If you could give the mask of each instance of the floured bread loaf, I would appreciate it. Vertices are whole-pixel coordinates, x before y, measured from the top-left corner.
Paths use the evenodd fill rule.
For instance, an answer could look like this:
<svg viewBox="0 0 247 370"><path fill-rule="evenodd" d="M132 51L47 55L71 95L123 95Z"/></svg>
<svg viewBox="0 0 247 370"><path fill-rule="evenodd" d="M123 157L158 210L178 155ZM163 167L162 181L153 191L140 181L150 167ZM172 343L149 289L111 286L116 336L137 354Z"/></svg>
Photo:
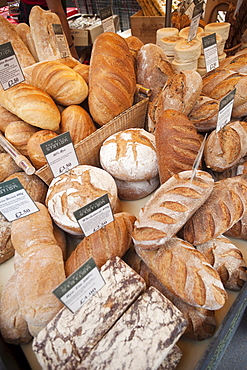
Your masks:
<svg viewBox="0 0 247 370"><path fill-rule="evenodd" d="M29 25L25 23L19 23L15 26L15 30L21 38L22 40L29 50L35 61L36 62L38 62L39 61L34 43Z"/></svg>
<svg viewBox="0 0 247 370"><path fill-rule="evenodd" d="M247 52L246 54L242 54L229 57L228 57L223 61L220 63L220 67L223 68L236 72L245 73L247 72Z"/></svg>
<svg viewBox="0 0 247 370"><path fill-rule="evenodd" d="M201 43L198 39L194 39L189 42L187 40L183 39L176 44L174 48L174 59L179 62L182 63L187 63L198 59L201 54Z"/></svg>
<svg viewBox="0 0 247 370"><path fill-rule="evenodd" d="M214 182L211 176L207 172L201 171L197 171L193 180L191 181L192 171L183 171L178 174L173 176L158 188L145 205L140 211L134 226L134 230L132 236L135 245L143 249L152 250L158 249L162 245L177 233L186 222L193 214L205 201L209 196L213 189Z"/></svg>
<svg viewBox="0 0 247 370"><path fill-rule="evenodd" d="M119 198L123 200L136 200L141 199L147 196L153 192L158 187L160 183L159 179L159 175L156 176L148 180L136 181L129 181L119 180L115 178L114 178L117 186Z"/></svg>
<svg viewBox="0 0 247 370"><path fill-rule="evenodd" d="M244 213L240 220L237 222L229 229L223 234L230 237L231 237L247 240L247 212L244 212Z"/></svg>
<svg viewBox="0 0 247 370"><path fill-rule="evenodd" d="M204 76L203 77L202 81L203 85L202 89L202 93L206 95L209 95L212 90L222 81L226 78L234 74L234 72L223 68L218 68L209 72Z"/></svg>
<svg viewBox="0 0 247 370"><path fill-rule="evenodd" d="M154 135L143 129L137 128L130 128L112 135L104 141L100 149L100 161L102 168L108 172L114 177L120 180L127 181L139 181L148 180L158 175L158 170Z"/></svg>
<svg viewBox="0 0 247 370"><path fill-rule="evenodd" d="M194 105L188 117L190 121L194 124L198 132L209 132L214 129L216 128L216 126L218 118L219 106L220 102L217 100L208 97L203 95L202 94Z"/></svg>
<svg viewBox="0 0 247 370"><path fill-rule="evenodd" d="M46 204L52 218L57 225L65 231L73 235L82 236L83 234L81 229L74 215L74 212L84 206L103 195L108 194L111 207L114 213L115 213L118 206L118 200L116 183L111 175L102 169L96 167L85 165L78 165L67 172L53 179L49 186L46 199Z"/></svg>

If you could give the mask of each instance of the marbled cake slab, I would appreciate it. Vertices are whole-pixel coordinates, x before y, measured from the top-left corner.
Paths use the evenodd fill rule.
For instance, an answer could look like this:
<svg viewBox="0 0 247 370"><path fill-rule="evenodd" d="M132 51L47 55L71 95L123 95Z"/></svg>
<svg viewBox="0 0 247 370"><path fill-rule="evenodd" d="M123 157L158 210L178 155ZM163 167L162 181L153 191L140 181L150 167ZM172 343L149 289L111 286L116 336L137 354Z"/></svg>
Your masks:
<svg viewBox="0 0 247 370"><path fill-rule="evenodd" d="M92 349L103 336L126 310L145 288L145 282L140 276L123 261L118 256L108 261L100 270L102 276L106 284L88 301L74 314L68 309L65 306L54 318L38 335L33 341L33 349L42 368L47 369L76 370L80 362L90 353Z"/></svg>
<svg viewBox="0 0 247 370"><path fill-rule="evenodd" d="M157 369L183 333L187 325L187 322L180 311L164 296L154 287L150 287L137 299L100 341L77 369L84 370L146 370Z"/></svg>

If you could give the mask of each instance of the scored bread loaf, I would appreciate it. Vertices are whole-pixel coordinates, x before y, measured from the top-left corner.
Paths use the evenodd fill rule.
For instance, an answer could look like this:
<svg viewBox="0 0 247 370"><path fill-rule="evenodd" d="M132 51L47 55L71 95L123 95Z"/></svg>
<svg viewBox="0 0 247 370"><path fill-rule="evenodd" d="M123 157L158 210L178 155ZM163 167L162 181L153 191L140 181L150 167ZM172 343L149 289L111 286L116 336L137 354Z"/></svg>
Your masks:
<svg viewBox="0 0 247 370"><path fill-rule="evenodd" d="M199 151L203 139L202 135L198 134L196 128L186 115L173 109L166 109L156 122L155 134L156 151L160 181L162 184L169 179L173 175L186 170L191 170ZM202 168L200 164L199 169Z"/></svg>
<svg viewBox="0 0 247 370"><path fill-rule="evenodd" d="M220 180L215 183L213 190L206 201L192 216L186 223L181 231L181 236L186 240L196 246L197 245L202 244L222 234L240 220L245 211L247 198L247 175L240 175L233 177Z"/></svg>
<svg viewBox="0 0 247 370"><path fill-rule="evenodd" d="M135 248L137 253L142 259L159 281L163 284L175 295L179 297L185 302L193 306L200 307L205 309L214 310L220 309L225 303L227 295L217 271L210 265L204 254L195 249L191 244L177 237L173 237L161 246L158 250L152 251L148 251L136 246Z"/></svg>
<svg viewBox="0 0 247 370"><path fill-rule="evenodd" d="M204 171L197 171L193 179L191 179L192 171L184 171L173 176L159 187L140 211L134 226L134 230L132 236L135 245L143 249L157 249L177 233L186 222L201 205L206 201L213 189L214 182L210 174Z"/></svg>
<svg viewBox="0 0 247 370"><path fill-rule="evenodd" d="M223 61L220 63L220 67L223 68L228 69L235 72L246 73L247 71L247 53L244 54L228 57Z"/></svg>
<svg viewBox="0 0 247 370"><path fill-rule="evenodd" d="M36 132L31 136L30 137L27 143L27 150L28 156L32 163L35 168L38 169L47 164L47 161L42 149L40 145L58 136L54 131L50 130L45 130L43 129Z"/></svg>
<svg viewBox="0 0 247 370"><path fill-rule="evenodd" d="M141 199L147 196L153 192L160 184L159 177L158 175L148 180L136 181L127 181L121 180L114 178L115 181L117 186L119 198L123 200L134 200Z"/></svg>
<svg viewBox="0 0 247 370"><path fill-rule="evenodd" d="M196 128L198 132L202 133L203 132L208 132L216 128L217 121L218 117L219 107L219 101L208 97L203 95L202 94L194 105L188 117L191 122L193 123Z"/></svg>
<svg viewBox="0 0 247 370"><path fill-rule="evenodd" d="M110 32L105 32L98 36L94 42L90 61L89 78L89 92L88 101L90 113L95 122L102 126L121 113L132 106L136 87L136 79L133 58L126 42L120 35Z"/></svg>
<svg viewBox="0 0 247 370"><path fill-rule="evenodd" d="M43 91L30 85L26 83L20 83L6 90L0 89L0 104L8 110L19 117L24 121L34 126L45 129L49 129L54 131L58 130L60 122L60 113L55 103L49 95Z"/></svg>
<svg viewBox="0 0 247 370"><path fill-rule="evenodd" d="M231 237L247 240L247 212L245 211L243 215L239 221L234 224L231 228L226 231L225 231L224 235Z"/></svg>
<svg viewBox="0 0 247 370"><path fill-rule="evenodd" d="M85 81L87 84L88 86L89 82L89 67L90 69L89 65L84 64L80 63L76 65L73 68L73 70L79 74Z"/></svg>
<svg viewBox="0 0 247 370"><path fill-rule="evenodd" d="M234 74L235 72L222 68L217 68L205 74L202 79L203 86L202 89L202 93L208 96L209 96L210 92L222 81L226 78Z"/></svg>
<svg viewBox="0 0 247 370"><path fill-rule="evenodd" d="M228 238L220 234L217 238L210 240L203 244L199 245L198 244L196 248L205 255L210 263L216 270L218 272L223 284L226 289L237 291L241 289L247 279L247 269L245 261L242 254L241 250L234 245Z"/></svg>
<svg viewBox="0 0 247 370"><path fill-rule="evenodd" d="M122 257L129 248L131 244L131 236L133 229L134 222L137 218L130 213L124 212L114 214L114 221L90 235L84 238L76 247L67 260L65 266L66 276L70 275L90 258L93 258L98 268L99 268L105 264L107 260L115 256Z"/></svg>

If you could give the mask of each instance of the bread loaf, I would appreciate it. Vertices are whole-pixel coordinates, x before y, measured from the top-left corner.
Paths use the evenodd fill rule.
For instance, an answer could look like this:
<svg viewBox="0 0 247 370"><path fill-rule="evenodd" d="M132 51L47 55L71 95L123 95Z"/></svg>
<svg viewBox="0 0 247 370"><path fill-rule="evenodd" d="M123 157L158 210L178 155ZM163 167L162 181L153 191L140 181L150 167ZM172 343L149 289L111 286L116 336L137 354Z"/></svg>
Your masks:
<svg viewBox="0 0 247 370"><path fill-rule="evenodd" d="M13 159L8 153L4 152L5 153L0 153L0 182L4 181L7 177L14 173L20 172L21 170L20 166L19 168L18 166Z"/></svg>
<svg viewBox="0 0 247 370"><path fill-rule="evenodd" d="M144 45L143 42L137 37L132 35L126 38L125 39L131 53L134 59L134 63L135 69L136 71L137 65L137 56L138 52L143 45Z"/></svg>
<svg viewBox="0 0 247 370"><path fill-rule="evenodd" d="M114 215L114 221L85 238L80 242L67 260L65 266L66 276L70 275L90 258L93 258L96 264L99 268L105 264L107 260L113 257L122 257L129 248L131 244L131 236L133 229L134 221L137 219L132 215L126 212L122 212Z"/></svg>
<svg viewBox="0 0 247 370"><path fill-rule="evenodd" d="M237 222L229 229L223 234L225 235L231 237L247 240L247 215L245 211L244 213L240 220Z"/></svg>
<svg viewBox="0 0 247 370"><path fill-rule="evenodd" d="M148 250L157 249L177 233L186 222L193 214L205 201L209 196L213 189L214 182L211 175L203 171L197 171L193 180L191 180L192 171L184 171L173 176L159 187L140 211L134 226L134 230L132 236L135 246Z"/></svg>
<svg viewBox="0 0 247 370"><path fill-rule="evenodd" d="M167 81L168 77L173 76L174 72L170 63L167 58L166 53L157 45L151 43L147 43L141 47L137 54L137 83L151 90L150 101L152 101L155 97L161 90Z"/></svg>
<svg viewBox="0 0 247 370"><path fill-rule="evenodd" d="M163 37L160 39L160 43L159 45L161 48L165 53L168 57L170 56L174 57L174 48L177 43L183 39L181 36L177 35L172 35L174 36L169 36Z"/></svg>
<svg viewBox="0 0 247 370"><path fill-rule="evenodd" d="M119 198L123 200L136 200L141 199L147 196L153 192L160 184L159 177L158 175L148 180L136 181L129 181L119 180L115 178L114 178L117 186Z"/></svg>
<svg viewBox="0 0 247 370"><path fill-rule="evenodd" d="M47 164L47 161L45 156L40 146L41 144L58 136L54 131L50 130L40 130L36 132L29 138L29 139L27 143L27 152L30 159L33 165L36 169L38 169Z"/></svg>
<svg viewBox="0 0 247 370"><path fill-rule="evenodd" d="M19 63L22 69L35 63L35 60L29 50L20 37L16 31L13 25L6 19L2 16L0 16L0 27L1 31L0 36L0 45L5 43L10 42L12 46Z"/></svg>
<svg viewBox="0 0 247 370"><path fill-rule="evenodd" d="M224 51L224 43L222 38L221 35L216 33L216 35L215 33L216 43L218 55L222 54ZM213 33L209 32L204 31L204 32L199 33L196 37L198 41L199 40L201 44L201 53L203 56L204 52L203 41L201 40L205 37L207 37Z"/></svg>
<svg viewBox="0 0 247 370"><path fill-rule="evenodd" d="M25 23L19 23L15 26L15 30L21 38L24 43L27 47L33 57L36 63L37 62L39 61L34 43L29 25Z"/></svg>
<svg viewBox="0 0 247 370"><path fill-rule="evenodd" d="M247 71L247 66L246 68L247 62L247 53L243 54L228 57L223 61L220 63L220 67L229 70L236 72L242 73L246 73Z"/></svg>
<svg viewBox="0 0 247 370"><path fill-rule="evenodd" d="M206 140L205 144L204 153L204 159L207 167L211 168L214 171L222 172L230 168L239 163L239 162L247 153L247 122L243 121L234 121L224 126L220 131L216 132L216 130L212 131Z"/></svg>
<svg viewBox="0 0 247 370"><path fill-rule="evenodd" d="M5 136L8 141L24 156L28 156L27 144L30 137L39 129L23 121L15 121L17 122L13 122L9 123L5 130Z"/></svg>
<svg viewBox="0 0 247 370"><path fill-rule="evenodd" d="M14 249L12 245L11 238L11 222L7 221L5 217L1 214L0 215L0 264L6 261L11 258L14 254Z"/></svg>
<svg viewBox="0 0 247 370"><path fill-rule="evenodd" d="M175 110L169 109L164 111L162 115L159 118L156 124L155 135L156 151L159 175L161 184L167 181L172 176L182 171L191 170L200 148L203 138L199 133L198 135L196 128L186 115ZM199 169L202 168L200 164Z"/></svg>
<svg viewBox="0 0 247 370"><path fill-rule="evenodd" d="M225 303L227 295L219 276L217 272L209 263L205 256L197 250L189 243L177 237L173 237L157 250L153 251L146 251L139 247L135 247L136 251L159 281L163 284L175 295L179 297L188 304L210 310L216 310L221 308Z"/></svg>
<svg viewBox="0 0 247 370"><path fill-rule="evenodd" d="M191 122L193 123L197 130L197 131L201 133L208 132L216 128L218 118L219 106L219 101L208 97L203 95L202 94L194 105L188 117Z"/></svg>
<svg viewBox="0 0 247 370"><path fill-rule="evenodd" d="M7 127L9 123L19 121L20 119L20 118L12 113L1 105L0 106L0 131L4 133L5 133L6 127Z"/></svg>
<svg viewBox="0 0 247 370"><path fill-rule="evenodd" d="M241 250L234 245L228 238L220 234L218 237L196 247L200 251L206 256L210 263L216 270L218 272L223 284L226 289L237 291L241 289L247 279L247 269L245 261L242 254Z"/></svg>
<svg viewBox="0 0 247 370"><path fill-rule="evenodd" d="M0 89L0 104L8 110L19 117L24 121L34 126L45 129L49 129L54 131L58 130L60 121L60 113L54 102L50 96L46 93L41 90L30 85L25 83L20 83L12 87L7 90Z"/></svg>
<svg viewBox="0 0 247 370"><path fill-rule="evenodd" d="M96 129L92 119L88 113L85 109L78 105L71 105L66 107L61 114L61 122L60 129L61 133L69 131L72 141L74 145L93 133Z"/></svg>
<svg viewBox="0 0 247 370"><path fill-rule="evenodd" d="M88 85L89 83L89 67L90 69L89 65L84 64L81 63L77 64L77 65L73 67L73 70L79 74L85 81Z"/></svg>
<svg viewBox="0 0 247 370"><path fill-rule="evenodd" d="M217 181L214 186L214 188L207 200L194 214L186 223L183 228L181 236L194 245L202 244L222 234L240 220L244 213L246 205L247 193L247 182L246 175L242 175Z"/></svg>
<svg viewBox="0 0 247 370"><path fill-rule="evenodd" d="M40 89L48 94L53 98L56 103L66 106L73 104L79 104L83 102L86 98L88 94L88 87L84 79L73 69L69 67L64 64L57 61L46 61L44 62L36 63L36 64L28 68L23 72L27 71L26 72L29 76L27 80L28 83L33 86Z"/></svg>
<svg viewBox="0 0 247 370"><path fill-rule="evenodd" d="M134 95L136 86L136 81L133 57L130 52L126 41L120 36L111 32L105 32L98 36L94 42L90 61L89 78L89 95L88 100L90 113L96 123L102 126L127 109L133 104Z"/></svg>

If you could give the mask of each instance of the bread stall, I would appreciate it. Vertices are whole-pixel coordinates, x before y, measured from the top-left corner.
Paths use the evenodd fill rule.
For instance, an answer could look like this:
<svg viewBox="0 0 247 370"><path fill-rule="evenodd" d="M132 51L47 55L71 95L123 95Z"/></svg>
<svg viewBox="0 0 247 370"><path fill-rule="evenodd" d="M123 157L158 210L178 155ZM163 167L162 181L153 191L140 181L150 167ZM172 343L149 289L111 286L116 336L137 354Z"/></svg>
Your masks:
<svg viewBox="0 0 247 370"><path fill-rule="evenodd" d="M220 66L209 72L198 71L199 58L203 62L202 33L220 35L215 38L218 55L226 54L224 47L231 23L207 23L191 42L187 42L189 28L162 27L156 31L157 43L144 43L134 35L126 38L111 32L100 33L93 44L90 65L84 65L68 55L62 58L57 43L33 27L31 18L29 31L36 50L35 57L13 27L2 17L1 23L6 32L1 35L3 44L10 41L21 66L25 80L0 91L1 131L6 141L35 168L35 174L27 175L9 153L2 149L1 185L2 215L1 312L0 329L4 341L21 347L32 370L48 368L152 368L203 369L216 367L218 362L237 327L246 308L246 268L247 250L245 226L246 208L246 103L245 48L231 56L224 55ZM10 221L4 217L16 204L4 196L7 186L14 186L20 182L38 209L26 215L16 216ZM93 284L88 294L80 279L83 303L74 312L69 304L79 304L73 280L85 265L97 277L86 278ZM222 129L216 131L221 100L233 89L235 94L230 120ZM47 34L51 29L45 11L35 9L47 24ZM66 291L66 304L62 303L64 284L72 290ZM81 227L87 216L89 234ZM148 350L140 352L140 343ZM74 166L69 163L74 152ZM53 292L58 290L60 300Z"/></svg>

